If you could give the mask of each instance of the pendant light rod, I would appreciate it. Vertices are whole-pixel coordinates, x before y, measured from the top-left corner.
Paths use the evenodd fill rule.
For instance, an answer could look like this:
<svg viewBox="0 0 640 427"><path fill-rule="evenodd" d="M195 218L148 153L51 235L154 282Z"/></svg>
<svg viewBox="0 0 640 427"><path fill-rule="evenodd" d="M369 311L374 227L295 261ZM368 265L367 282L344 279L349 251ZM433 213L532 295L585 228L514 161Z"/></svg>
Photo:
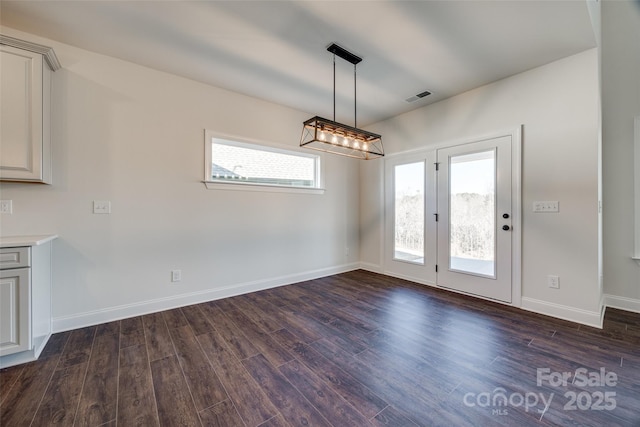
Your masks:
<svg viewBox="0 0 640 427"><path fill-rule="evenodd" d="M336 71L335 52L333 55L333 121L336 121Z"/></svg>
<svg viewBox="0 0 640 427"><path fill-rule="evenodd" d="M357 76L356 69L357 65L355 63L354 66L354 127L358 128L357 127L357 89L357 85L356 74ZM334 91L335 93L335 88Z"/></svg>
<svg viewBox="0 0 640 427"><path fill-rule="evenodd" d="M327 51L333 53L333 121L336 121L336 66L335 59L336 55L354 65L354 127L357 127L357 64L362 61L362 59L334 43L327 48Z"/></svg>

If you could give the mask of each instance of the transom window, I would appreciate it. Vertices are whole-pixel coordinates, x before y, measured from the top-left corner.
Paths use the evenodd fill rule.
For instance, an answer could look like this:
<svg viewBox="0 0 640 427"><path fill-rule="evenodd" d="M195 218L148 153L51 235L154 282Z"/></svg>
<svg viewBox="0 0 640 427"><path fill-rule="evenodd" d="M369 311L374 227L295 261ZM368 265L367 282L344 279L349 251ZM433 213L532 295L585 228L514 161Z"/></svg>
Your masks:
<svg viewBox="0 0 640 427"><path fill-rule="evenodd" d="M205 183L234 184L267 187L276 187L298 189L321 189L320 180L320 156L316 154L302 153L297 151L238 141L206 135L206 156Z"/></svg>

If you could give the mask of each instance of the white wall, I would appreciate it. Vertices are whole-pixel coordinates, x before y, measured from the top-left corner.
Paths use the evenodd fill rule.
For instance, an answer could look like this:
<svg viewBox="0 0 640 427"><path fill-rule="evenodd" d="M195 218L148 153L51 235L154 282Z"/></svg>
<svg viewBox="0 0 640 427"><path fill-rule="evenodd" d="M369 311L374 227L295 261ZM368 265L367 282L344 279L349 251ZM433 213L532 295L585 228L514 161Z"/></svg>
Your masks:
<svg viewBox="0 0 640 427"><path fill-rule="evenodd" d="M54 273L53 304L54 328L58 330L259 288L291 282L357 267L359 249L358 230L359 213L357 160L326 155L326 193L322 195L207 190L202 182L204 175L204 129L294 147L298 145L303 121L310 115L279 106L3 27L5 34L54 47L64 69L53 74L53 186L12 183L1 183L2 199L13 200L13 215L2 215L2 235L39 234L59 234L61 238L54 242ZM92 215L92 200L111 200L112 215ZM171 269L182 269L182 283L170 283Z"/></svg>
<svg viewBox="0 0 640 427"><path fill-rule="evenodd" d="M604 226L604 291L607 296L607 304L640 312L640 266L630 258L634 252L634 208L633 125L634 117L640 116L640 44L640 2L620 1L605 1L602 6L602 67L603 89L603 164L604 208L603 212Z"/></svg>
<svg viewBox="0 0 640 427"><path fill-rule="evenodd" d="M522 284L523 307L585 323L599 324L601 293L599 289L598 256L598 116L599 106L597 49L592 49L422 108L374 125L371 130L383 135L386 153L396 153L516 128L523 124L523 217ZM367 268L381 270L383 263L380 252L382 241L381 228L375 224L384 216L381 164L367 163L361 165L361 259ZM532 214L532 202L537 200L556 200L560 202L560 212L556 214ZM549 274L560 275L560 289L548 289L546 279Z"/></svg>

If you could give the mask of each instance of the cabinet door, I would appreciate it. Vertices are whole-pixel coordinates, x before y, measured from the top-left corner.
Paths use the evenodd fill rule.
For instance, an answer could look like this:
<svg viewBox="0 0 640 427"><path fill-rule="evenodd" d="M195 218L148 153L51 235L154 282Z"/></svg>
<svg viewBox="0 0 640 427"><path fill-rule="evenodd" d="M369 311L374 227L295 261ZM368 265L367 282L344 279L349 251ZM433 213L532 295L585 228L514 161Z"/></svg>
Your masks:
<svg viewBox="0 0 640 427"><path fill-rule="evenodd" d="M43 121L43 102L49 98L44 93L44 89L48 89L48 84L43 85L43 58L40 54L8 46L2 45L0 49L0 155L0 177L4 180L33 181L40 182L45 180L43 167L45 167L43 155L45 141L43 137L44 126L49 124Z"/></svg>
<svg viewBox="0 0 640 427"><path fill-rule="evenodd" d="M29 268L0 270L0 356L2 356L31 349L31 337L30 318L31 320L30 272Z"/></svg>

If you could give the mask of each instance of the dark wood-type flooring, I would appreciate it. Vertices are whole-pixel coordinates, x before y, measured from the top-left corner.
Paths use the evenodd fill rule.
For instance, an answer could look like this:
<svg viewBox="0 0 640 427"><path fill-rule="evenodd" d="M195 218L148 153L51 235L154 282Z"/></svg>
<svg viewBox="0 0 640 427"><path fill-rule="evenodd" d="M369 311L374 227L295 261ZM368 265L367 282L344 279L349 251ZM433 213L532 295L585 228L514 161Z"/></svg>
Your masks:
<svg viewBox="0 0 640 427"><path fill-rule="evenodd" d="M587 426L640 426L640 315L608 309L603 331L364 271L356 271L250 294L79 329L53 335L38 361L0 371L0 423L1 427L58 425L93 426L338 426L517 426L540 425Z"/></svg>

